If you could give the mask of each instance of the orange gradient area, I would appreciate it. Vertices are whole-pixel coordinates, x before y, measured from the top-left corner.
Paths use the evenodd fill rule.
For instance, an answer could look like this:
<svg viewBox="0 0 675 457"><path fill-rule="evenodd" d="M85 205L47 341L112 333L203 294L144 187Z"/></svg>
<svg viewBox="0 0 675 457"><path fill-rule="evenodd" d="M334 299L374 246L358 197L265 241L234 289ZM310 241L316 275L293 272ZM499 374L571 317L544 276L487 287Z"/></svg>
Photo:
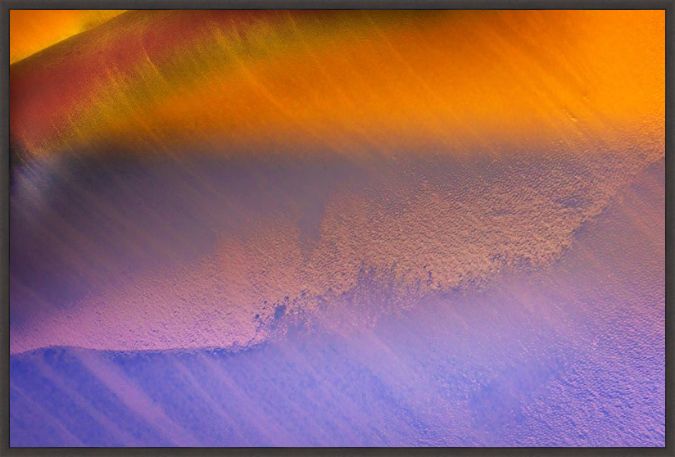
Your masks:
<svg viewBox="0 0 675 457"><path fill-rule="evenodd" d="M97 26L124 12L124 10L10 10L10 63L14 63L70 37Z"/></svg>
<svg viewBox="0 0 675 457"><path fill-rule="evenodd" d="M160 153L186 144L266 146L291 145L345 153L388 153L403 146L435 145L443 150L488 152L554 146L582 153L636 139L663 155L665 75L664 11L408 11L280 12L238 11L133 11L118 19L113 27L92 31L39 56L11 67L11 129L13 142L27 155L36 157L99 145L115 145Z"/></svg>

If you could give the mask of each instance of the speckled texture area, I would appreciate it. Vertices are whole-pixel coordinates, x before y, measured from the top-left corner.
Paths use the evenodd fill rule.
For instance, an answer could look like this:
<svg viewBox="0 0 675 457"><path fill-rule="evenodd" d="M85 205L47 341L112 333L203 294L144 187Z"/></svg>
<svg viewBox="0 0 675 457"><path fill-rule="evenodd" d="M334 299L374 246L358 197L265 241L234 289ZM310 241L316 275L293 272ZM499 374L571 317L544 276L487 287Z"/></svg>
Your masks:
<svg viewBox="0 0 675 457"><path fill-rule="evenodd" d="M285 303L288 312L311 311L328 292L333 297L353 289L363 268L392 277L401 294L412 288L419 293L478 285L505 268L545 266L560 256L580 227L604 208L616 188L626 184L647 159L639 156L619 162L609 153L594 160L568 158L452 161L448 160L378 163L377 167L339 162L323 169L321 163L254 163L233 172L226 164L165 165L122 163L112 173L90 164L68 168L65 176L52 176L52 192L39 188L49 203L36 202L28 191L32 177L18 176L13 204L13 248L22 254L13 258L12 300L22 306L13 314L12 349L18 352L43 346L64 345L104 349L167 349L179 347L225 347L266 339L267 327L261 324L272 319L276 306ZM44 235L47 227L62 227L57 237ZM84 194L91 197L72 208L73 197ZM26 314L30 315L29 325L22 325ZM105 212L100 202L112 207ZM170 186L173 195L163 193Z"/></svg>
<svg viewBox="0 0 675 457"><path fill-rule="evenodd" d="M665 433L664 332L664 108L663 15L659 12L226 12L130 11L78 33L88 14L75 15L62 25L70 38L11 64L12 152L10 240L11 445L23 446L663 446ZM32 49L53 39L46 35L16 48Z"/></svg>
<svg viewBox="0 0 675 457"><path fill-rule="evenodd" d="M353 289L329 299L314 313L299 318L277 313L273 327L284 335L238 350L192 350L121 352L66 348L41 349L11 357L12 445L71 445L340 446L663 446L665 433L663 223L663 163L655 164L617 195L604 213L577 232L569 249L557 262L541 271L500 273L481 289L427 293L405 302L389 283L364 273Z"/></svg>

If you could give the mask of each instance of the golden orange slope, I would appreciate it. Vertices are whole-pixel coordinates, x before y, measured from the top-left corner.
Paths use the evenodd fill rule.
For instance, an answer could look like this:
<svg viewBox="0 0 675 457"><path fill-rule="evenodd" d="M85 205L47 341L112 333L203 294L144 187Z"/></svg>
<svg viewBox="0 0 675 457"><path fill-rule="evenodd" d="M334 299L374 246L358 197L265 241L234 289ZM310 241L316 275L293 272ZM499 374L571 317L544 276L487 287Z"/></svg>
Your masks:
<svg viewBox="0 0 675 457"><path fill-rule="evenodd" d="M124 12L124 10L10 10L10 63L16 62L72 36L95 27Z"/></svg>
<svg viewBox="0 0 675 457"><path fill-rule="evenodd" d="M663 142L665 79L664 11L444 11L406 12L376 11L309 12L297 11L134 11L104 30L95 30L49 52L11 67L12 139L32 156L102 144L116 144L156 151L178 144L192 143L318 146L330 150L385 150L406 144L435 143L459 150L480 149L494 152L509 146L557 145L587 152L608 143L620 145L637 135L643 143Z"/></svg>

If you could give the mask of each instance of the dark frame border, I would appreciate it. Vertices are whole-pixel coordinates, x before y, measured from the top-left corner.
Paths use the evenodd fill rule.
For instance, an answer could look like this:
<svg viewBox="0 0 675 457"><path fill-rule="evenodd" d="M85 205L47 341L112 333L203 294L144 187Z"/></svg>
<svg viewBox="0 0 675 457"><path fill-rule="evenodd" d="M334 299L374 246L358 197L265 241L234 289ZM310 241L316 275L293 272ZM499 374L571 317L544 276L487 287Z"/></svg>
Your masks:
<svg viewBox="0 0 675 457"><path fill-rule="evenodd" d="M577 455L627 456L644 455L675 455L675 436L673 432L673 366L673 330L675 318L667 300L674 294L673 267L673 212L671 208L674 194L673 161L669 156L675 149L673 142L673 83L675 79L673 48L675 42L674 23L675 0L400 0L282 0L171 0L0 0L0 60L2 68L0 72L0 89L3 93L0 108L0 144L2 153L0 163L0 367L0 455L12 456L131 455L137 456L200 455L257 456L274 454L286 456L305 455L341 456L350 455L501 455L510 456ZM9 439L9 213L9 13L11 9L263 9L465 9L475 10L507 9L648 10L666 10L666 69L665 152L666 193L665 208L666 286L665 295L666 331L665 335L666 349L666 448L660 448L40 448L9 448Z"/></svg>

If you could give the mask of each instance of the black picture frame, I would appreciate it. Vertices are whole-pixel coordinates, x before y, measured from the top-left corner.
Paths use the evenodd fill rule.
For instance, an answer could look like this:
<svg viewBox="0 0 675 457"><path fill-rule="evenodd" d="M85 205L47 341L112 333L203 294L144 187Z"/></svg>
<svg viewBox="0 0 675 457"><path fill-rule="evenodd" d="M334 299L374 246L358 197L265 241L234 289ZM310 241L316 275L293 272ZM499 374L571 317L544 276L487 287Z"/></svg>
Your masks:
<svg viewBox="0 0 675 457"><path fill-rule="evenodd" d="M2 66L0 73L0 87L2 91L2 102L0 106L2 158L0 162L0 256L0 343L0 456L75 456L79 455L180 456L196 455L259 456L265 455L296 456L396 455L400 456L463 455L498 456L591 455L605 456L675 455L675 439L673 435L673 328L675 320L669 299L673 296L673 194L673 132L673 83L675 79L673 48L675 41L673 18L675 0L404 0L379 0L370 2L359 0L96 0L0 0L0 59ZM301 9L379 9L524 10L666 10L666 105L665 134L666 206L665 210L666 276L665 306L666 320L666 447L662 448L371 448L48 448L10 448L9 437L10 416L9 409L9 360L10 348L9 325L9 162L10 155L9 126L9 12L14 9L26 10L33 9L154 9L244 9L249 10L272 9L284 10Z"/></svg>

